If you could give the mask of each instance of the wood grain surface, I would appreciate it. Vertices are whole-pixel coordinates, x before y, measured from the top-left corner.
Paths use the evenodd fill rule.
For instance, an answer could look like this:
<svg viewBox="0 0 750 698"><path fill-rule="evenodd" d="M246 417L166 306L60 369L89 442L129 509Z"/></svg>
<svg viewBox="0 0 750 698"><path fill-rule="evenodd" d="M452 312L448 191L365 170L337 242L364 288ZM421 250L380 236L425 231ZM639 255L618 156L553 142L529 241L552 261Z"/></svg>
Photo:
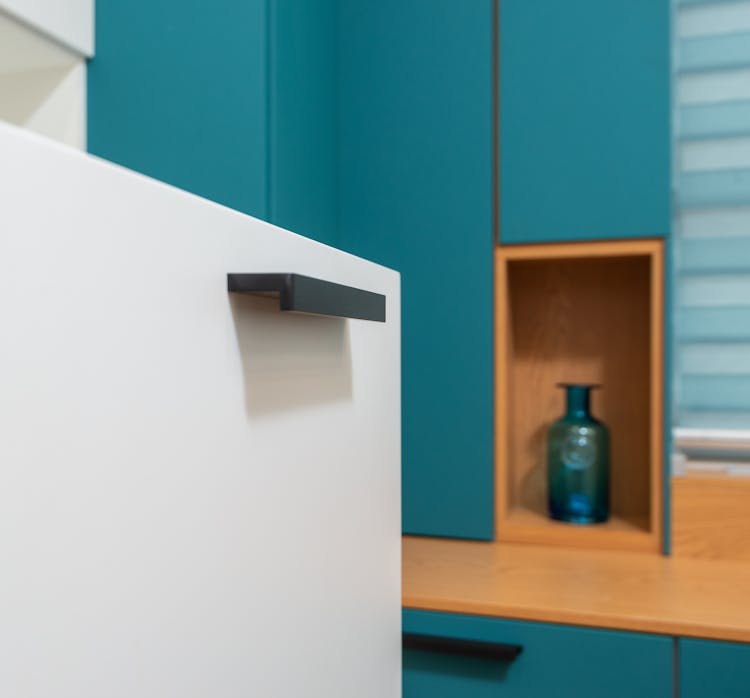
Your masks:
<svg viewBox="0 0 750 698"><path fill-rule="evenodd" d="M511 544L408 537L403 540L403 606L411 608L692 637L750 642L750 565L742 562L671 558L645 553L580 550Z"/></svg>
<svg viewBox="0 0 750 698"><path fill-rule="evenodd" d="M750 562L750 479L736 476L704 476L690 475L672 478L672 549L674 555L716 560L734 560Z"/></svg>
<svg viewBox="0 0 750 698"><path fill-rule="evenodd" d="M635 241L498 247L496 253L496 470L497 536L499 540L659 551L661 538L663 301L661 241ZM601 526L570 526L551 521L546 516L546 434L549 426L564 412L564 391L557 387L558 382L598 383L603 387L593 393L593 414L609 426L611 437L611 523Z"/></svg>

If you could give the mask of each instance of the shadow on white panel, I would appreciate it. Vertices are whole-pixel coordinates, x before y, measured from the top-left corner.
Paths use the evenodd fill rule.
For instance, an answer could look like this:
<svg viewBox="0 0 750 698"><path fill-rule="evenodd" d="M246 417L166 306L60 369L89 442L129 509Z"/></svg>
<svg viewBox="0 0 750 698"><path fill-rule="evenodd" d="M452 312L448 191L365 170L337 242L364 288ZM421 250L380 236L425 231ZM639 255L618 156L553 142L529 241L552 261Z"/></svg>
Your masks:
<svg viewBox="0 0 750 698"><path fill-rule="evenodd" d="M278 300L232 294L230 300L238 345L243 368L246 410L251 417L327 403L352 400L352 370L348 320L343 318L329 317L282 312L278 308Z"/></svg>

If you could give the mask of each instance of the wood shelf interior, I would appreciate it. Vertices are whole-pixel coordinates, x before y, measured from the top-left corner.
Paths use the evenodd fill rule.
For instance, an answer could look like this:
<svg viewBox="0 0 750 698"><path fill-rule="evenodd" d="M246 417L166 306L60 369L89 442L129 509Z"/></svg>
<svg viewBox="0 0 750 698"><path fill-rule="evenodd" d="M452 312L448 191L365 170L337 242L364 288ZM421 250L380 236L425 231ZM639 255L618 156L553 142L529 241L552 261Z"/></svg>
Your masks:
<svg viewBox="0 0 750 698"><path fill-rule="evenodd" d="M658 549L661 523L661 367L662 339L661 242L637 241L630 243L592 243L499 247L496 260L497 444L497 537L502 540L635 549ZM592 395L592 414L609 426L611 439L611 520L605 525L577 526L552 521L547 517L546 438L548 426L564 413L564 391L555 385L561 382L602 384Z"/></svg>

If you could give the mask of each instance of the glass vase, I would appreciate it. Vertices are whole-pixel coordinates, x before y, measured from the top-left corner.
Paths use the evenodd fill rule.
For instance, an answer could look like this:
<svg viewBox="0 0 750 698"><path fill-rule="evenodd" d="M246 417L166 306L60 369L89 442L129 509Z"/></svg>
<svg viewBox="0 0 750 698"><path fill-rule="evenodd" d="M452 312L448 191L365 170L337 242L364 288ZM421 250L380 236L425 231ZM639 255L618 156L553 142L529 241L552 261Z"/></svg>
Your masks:
<svg viewBox="0 0 750 698"><path fill-rule="evenodd" d="M592 416L590 409L590 390L598 386L590 384L559 384L566 392L566 411L562 418L551 425L548 434L548 500L550 517L557 520L580 524L600 523L607 521L609 514L609 435L607 427Z"/></svg>

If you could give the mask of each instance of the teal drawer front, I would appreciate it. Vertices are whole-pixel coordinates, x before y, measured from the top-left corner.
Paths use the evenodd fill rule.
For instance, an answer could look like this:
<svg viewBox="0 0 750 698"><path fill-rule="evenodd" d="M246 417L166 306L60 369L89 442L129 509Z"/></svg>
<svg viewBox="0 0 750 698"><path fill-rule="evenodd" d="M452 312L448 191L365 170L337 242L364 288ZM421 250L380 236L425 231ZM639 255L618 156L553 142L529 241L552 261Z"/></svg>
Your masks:
<svg viewBox="0 0 750 698"><path fill-rule="evenodd" d="M750 694L750 645L703 640L681 639L679 643L679 666L680 698L748 698Z"/></svg>
<svg viewBox="0 0 750 698"><path fill-rule="evenodd" d="M501 696L508 668L505 664L485 659L446 656L418 651L405 651L403 659L403 698L497 698Z"/></svg>
<svg viewBox="0 0 750 698"><path fill-rule="evenodd" d="M670 230L670 2L666 0L501 0L499 23L500 240L505 243L662 236Z"/></svg>
<svg viewBox="0 0 750 698"><path fill-rule="evenodd" d="M404 698L477 698L510 696L518 698L673 698L673 638L639 634L430 612L405 610L403 619L404 631L409 632L524 646L522 653L512 662L456 656L420 651L404 651Z"/></svg>

